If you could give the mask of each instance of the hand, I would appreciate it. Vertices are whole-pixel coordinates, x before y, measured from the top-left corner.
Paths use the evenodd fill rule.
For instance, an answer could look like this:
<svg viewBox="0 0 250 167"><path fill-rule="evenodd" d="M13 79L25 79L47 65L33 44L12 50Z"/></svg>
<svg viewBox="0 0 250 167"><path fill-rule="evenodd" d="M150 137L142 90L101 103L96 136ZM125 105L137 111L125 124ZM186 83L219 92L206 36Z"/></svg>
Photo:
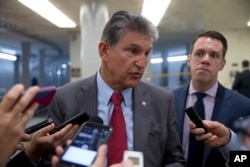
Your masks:
<svg viewBox="0 0 250 167"><path fill-rule="evenodd" d="M106 151L107 147L106 145L102 145L98 148L97 157L94 163L91 167L104 167L106 159ZM55 152L56 150L56 155L53 156L51 160L52 167L57 167L59 162L59 157L63 154L64 150L62 146L57 146ZM68 140L67 144L69 145L70 143Z"/></svg>
<svg viewBox="0 0 250 167"><path fill-rule="evenodd" d="M114 164L109 167L133 167L133 164L131 160L123 160L122 163Z"/></svg>
<svg viewBox="0 0 250 167"><path fill-rule="evenodd" d="M24 149L24 144L21 142L27 142L31 140L32 138L33 137L29 134L23 133L21 137L21 139L19 143L17 144L16 148L12 154L12 155L15 154L16 151Z"/></svg>
<svg viewBox="0 0 250 167"><path fill-rule="evenodd" d="M37 131L28 146L26 147L25 152L26 155L30 161L34 162L38 162L42 155L48 153L53 152L57 146L65 144L67 140L71 139L76 132L79 126L80 125L75 125L69 124L59 131L51 135L48 133L55 128L55 124L51 124Z"/></svg>
<svg viewBox="0 0 250 167"><path fill-rule="evenodd" d="M106 158L106 154L107 146L103 144L104 145L102 145L98 148L97 157L95 161L92 165L91 167L103 167L105 166ZM56 154L58 154L53 156L51 161L52 167L57 167L59 162L59 157L63 154L64 150L61 146L58 146L56 149ZM109 167L133 167L133 165L131 161L130 160L126 160L121 163L112 165ZM71 142L67 142L68 144Z"/></svg>
<svg viewBox="0 0 250 167"><path fill-rule="evenodd" d="M222 147L228 144L231 138L231 134L230 130L221 123L220 123L216 121L207 120L203 120L203 124L207 130L209 132L205 133L205 130L202 128L196 128L196 126L192 121L190 124L190 129L191 133L196 135L196 139L203 142L207 145L211 147Z"/></svg>
<svg viewBox="0 0 250 167"><path fill-rule="evenodd" d="M0 150L5 150L1 152L0 162L0 166L2 166L2 163L15 151L19 141L20 141L24 132L27 123L31 117L32 117L38 106L37 102L29 106L30 103L34 96L38 93L39 89L39 87L35 86L34 87L30 87L22 97L20 97L21 94L24 89L24 86L20 84L17 84L10 89L4 97L0 104L0 136L2 136L1 140L0 141Z"/></svg>

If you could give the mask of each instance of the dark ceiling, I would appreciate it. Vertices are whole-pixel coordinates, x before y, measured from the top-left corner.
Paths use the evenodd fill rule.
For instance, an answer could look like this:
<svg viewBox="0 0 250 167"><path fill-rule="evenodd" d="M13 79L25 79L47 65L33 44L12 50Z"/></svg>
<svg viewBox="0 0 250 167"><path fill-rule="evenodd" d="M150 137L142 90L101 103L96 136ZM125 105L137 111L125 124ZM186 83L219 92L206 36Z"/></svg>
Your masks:
<svg viewBox="0 0 250 167"><path fill-rule="evenodd" d="M6 47L18 50L21 48L21 42L28 41L32 42L32 48L35 52L38 49L44 48L48 50L57 51L68 54L69 48L70 39L76 34L80 32L79 16L81 4L87 0L51 0L55 5L77 23L77 27L72 29L62 29L58 28L23 5L16 0L0 0L0 46ZM208 29L229 30L250 29L246 24L250 19L250 0L172 0L172 1L168 9L158 27L160 34L160 40L164 39L183 38L188 35L193 34ZM140 12L143 0L92 0L93 3L99 3L99 1L104 1L107 5L110 17L115 11L123 9L136 11Z"/></svg>

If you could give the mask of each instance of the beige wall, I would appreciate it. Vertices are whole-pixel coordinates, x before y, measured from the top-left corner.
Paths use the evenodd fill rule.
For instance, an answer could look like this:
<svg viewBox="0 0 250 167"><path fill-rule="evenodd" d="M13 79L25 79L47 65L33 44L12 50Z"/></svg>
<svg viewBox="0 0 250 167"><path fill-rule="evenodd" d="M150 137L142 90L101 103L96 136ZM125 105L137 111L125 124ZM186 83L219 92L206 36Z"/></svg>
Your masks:
<svg viewBox="0 0 250 167"><path fill-rule="evenodd" d="M250 27L249 30L234 30L236 31L228 30L218 30L227 38L228 42L228 49L226 57L226 65L223 70L219 73L219 79L220 83L224 85L226 87L231 88L234 77L230 77L230 73L232 70L236 70L240 71L241 69L241 61L245 59L248 59L250 62ZM237 67L233 66L232 67L232 63L237 63L238 65Z"/></svg>

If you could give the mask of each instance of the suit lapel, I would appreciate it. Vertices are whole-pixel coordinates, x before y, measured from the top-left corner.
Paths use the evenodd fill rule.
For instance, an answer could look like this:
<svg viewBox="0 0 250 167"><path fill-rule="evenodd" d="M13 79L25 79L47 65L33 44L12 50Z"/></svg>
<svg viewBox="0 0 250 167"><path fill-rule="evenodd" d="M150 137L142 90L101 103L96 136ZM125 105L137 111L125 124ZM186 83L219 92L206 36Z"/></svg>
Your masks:
<svg viewBox="0 0 250 167"><path fill-rule="evenodd" d="M134 150L143 151L143 150L145 147L147 140L149 131L150 123L150 109L151 111L150 104L150 98L148 94L146 92L144 87L139 85L133 89L133 96L134 100L133 107L134 131Z"/></svg>
<svg viewBox="0 0 250 167"><path fill-rule="evenodd" d="M226 92L225 88L221 85L219 84L216 96L213 112L211 120L212 120L218 121L224 124L226 122L228 115L229 117L229 113L231 110L231 106L230 99L232 95L227 93Z"/></svg>
<svg viewBox="0 0 250 167"><path fill-rule="evenodd" d="M183 126L185 113L184 111L186 107L186 100L187 100L189 84L179 89L174 92L174 97L176 113L178 124L178 128L179 136L182 143L183 137Z"/></svg>
<svg viewBox="0 0 250 167"><path fill-rule="evenodd" d="M227 93L225 88L221 85L219 83L218 88L216 95L214 107L211 120L220 122L221 123L225 124L225 123L227 119L230 114L229 114L231 111L231 105L232 103L230 101L232 95ZM205 148L204 161L205 163L207 159L210 152L212 148L207 146Z"/></svg>
<svg viewBox="0 0 250 167"><path fill-rule="evenodd" d="M79 92L77 100L78 100L79 112L86 112L91 117L95 115L97 115L97 88L96 75L88 79L84 80L84 82L82 85L81 91Z"/></svg>

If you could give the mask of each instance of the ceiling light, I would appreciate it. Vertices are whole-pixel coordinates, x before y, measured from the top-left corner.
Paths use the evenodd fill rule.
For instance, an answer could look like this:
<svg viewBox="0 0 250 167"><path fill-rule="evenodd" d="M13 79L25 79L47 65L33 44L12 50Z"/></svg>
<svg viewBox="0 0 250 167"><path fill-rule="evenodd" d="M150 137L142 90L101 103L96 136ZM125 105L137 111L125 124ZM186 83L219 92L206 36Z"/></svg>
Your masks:
<svg viewBox="0 0 250 167"><path fill-rule="evenodd" d="M3 59L9 60L12 61L16 61L17 57L13 55L5 53L0 53L0 58Z"/></svg>
<svg viewBox="0 0 250 167"><path fill-rule="evenodd" d="M168 57L167 60L169 62L184 61L187 60L187 55L180 55L182 56L178 56Z"/></svg>
<svg viewBox="0 0 250 167"><path fill-rule="evenodd" d="M16 51L11 49L5 48L1 48L0 46L0 52L12 55L16 55Z"/></svg>
<svg viewBox="0 0 250 167"><path fill-rule="evenodd" d="M67 65L66 64L62 64L61 66L63 69L67 68Z"/></svg>
<svg viewBox="0 0 250 167"><path fill-rule="evenodd" d="M141 14L148 19L157 27L162 18L165 12L171 1L172 0L144 0Z"/></svg>
<svg viewBox="0 0 250 167"><path fill-rule="evenodd" d="M22 4L26 6L46 19L60 28L72 28L76 27L76 23L74 22L70 19L63 13L50 2L47 0L19 0Z"/></svg>
<svg viewBox="0 0 250 167"><path fill-rule="evenodd" d="M248 25L250 28L250 21L248 21L247 23L247 27Z"/></svg>
<svg viewBox="0 0 250 167"><path fill-rule="evenodd" d="M156 64L164 62L163 61L163 59L161 58L152 58L150 61L151 64Z"/></svg>

